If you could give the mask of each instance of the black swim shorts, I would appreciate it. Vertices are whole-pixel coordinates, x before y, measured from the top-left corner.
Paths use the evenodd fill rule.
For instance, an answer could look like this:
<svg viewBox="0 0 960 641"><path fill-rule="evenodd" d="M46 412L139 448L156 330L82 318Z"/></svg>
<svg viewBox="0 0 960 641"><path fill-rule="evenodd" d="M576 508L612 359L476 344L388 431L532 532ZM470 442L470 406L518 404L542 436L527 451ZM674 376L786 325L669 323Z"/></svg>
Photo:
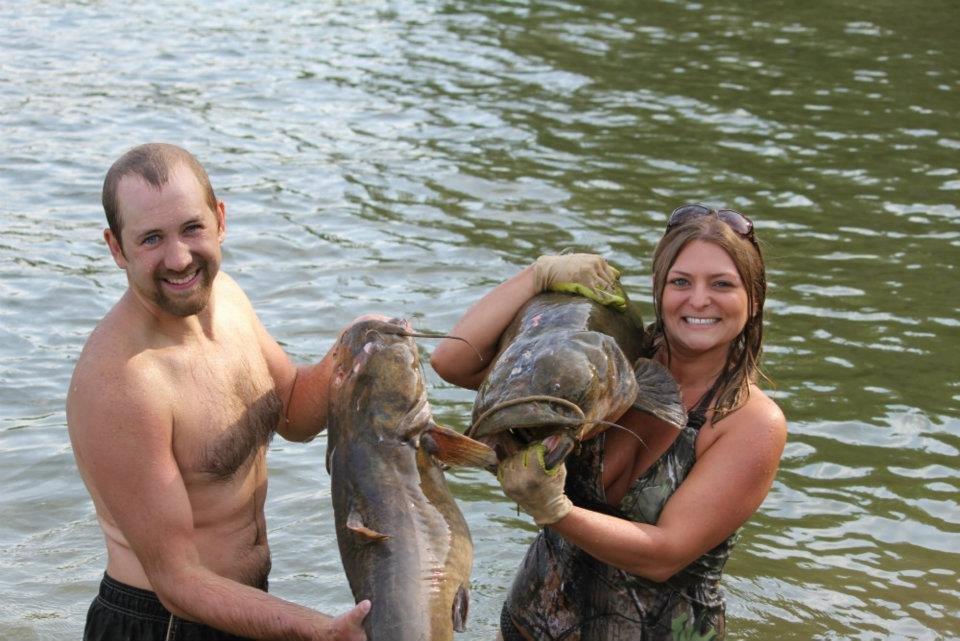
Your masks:
<svg viewBox="0 0 960 641"><path fill-rule="evenodd" d="M88 641L248 641L242 638L173 616L161 603L154 592L132 587L116 581L105 574L99 589L99 593L88 610L83 640Z"/></svg>

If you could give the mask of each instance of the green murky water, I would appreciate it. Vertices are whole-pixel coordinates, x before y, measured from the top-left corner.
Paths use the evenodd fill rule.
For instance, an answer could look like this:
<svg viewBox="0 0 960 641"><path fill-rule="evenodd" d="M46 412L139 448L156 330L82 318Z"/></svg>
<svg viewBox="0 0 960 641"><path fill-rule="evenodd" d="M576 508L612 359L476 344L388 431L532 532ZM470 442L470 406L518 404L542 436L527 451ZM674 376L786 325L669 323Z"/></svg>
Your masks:
<svg viewBox="0 0 960 641"><path fill-rule="evenodd" d="M768 258L769 286L766 365L792 433L777 482L760 512L747 526L726 578L731 639L948 639L960 636L960 465L960 284L960 120L960 5L946 1L731 2L426 2L204 3L12 2L0 4L0 510L0 638L13 640L77 638L105 559L91 504L75 472L62 411L66 385L83 340L126 284L101 242L100 182L108 164L128 146L153 139L184 144L204 161L229 210L225 268L244 285L269 329L300 362L319 358L343 323L368 310L407 316L421 329L447 331L471 301L538 255L568 247L604 253L622 269L634 300L649 300L649 256L672 207L693 200L733 206L754 218ZM268 517L275 557L271 588L281 596L331 612L351 602L335 545L322 438L309 445L273 442ZM454 471L449 478L473 531L477 559L468 639L491 639L507 583L533 533L486 474ZM472 398L429 373L437 416L456 427L465 428Z"/></svg>

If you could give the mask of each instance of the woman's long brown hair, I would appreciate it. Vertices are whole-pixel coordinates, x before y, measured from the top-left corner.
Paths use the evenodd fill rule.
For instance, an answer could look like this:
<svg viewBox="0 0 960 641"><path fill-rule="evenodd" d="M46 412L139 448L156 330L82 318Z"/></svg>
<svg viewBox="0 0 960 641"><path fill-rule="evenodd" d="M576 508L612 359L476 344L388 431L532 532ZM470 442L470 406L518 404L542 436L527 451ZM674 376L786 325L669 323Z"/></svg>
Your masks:
<svg viewBox="0 0 960 641"><path fill-rule="evenodd" d="M664 330L661 302L669 271L679 254L688 243L698 240L718 245L731 257L747 292L748 318L742 331L731 343L725 365L713 386L714 411L713 422L717 422L743 405L749 399L749 385L763 375L759 367L763 338L763 310L766 292L765 266L761 250L756 241L740 236L715 215L694 218L667 230L655 249L653 261L653 292L656 318L650 327L651 348L665 348L668 364L670 357L670 346Z"/></svg>

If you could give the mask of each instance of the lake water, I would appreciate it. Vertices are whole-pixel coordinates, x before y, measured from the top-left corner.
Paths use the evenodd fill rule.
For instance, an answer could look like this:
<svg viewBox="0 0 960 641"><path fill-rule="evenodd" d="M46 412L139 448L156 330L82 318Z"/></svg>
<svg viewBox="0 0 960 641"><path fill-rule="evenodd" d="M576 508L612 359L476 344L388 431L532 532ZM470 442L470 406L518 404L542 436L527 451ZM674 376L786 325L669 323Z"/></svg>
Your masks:
<svg viewBox="0 0 960 641"><path fill-rule="evenodd" d="M837 0L833 2L492 2L440 1L144 3L4 0L0 5L0 575L0 638L11 641L77 639L105 562L101 533L75 468L65 425L64 398L72 367L88 333L119 296L126 284L102 242L101 180L109 164L131 145L156 139L185 145L203 161L228 209L224 267L245 287L267 327L299 363L319 359L344 323L368 310L406 316L422 331L447 331L472 301L539 255L568 248L601 252L622 269L628 290L650 316L649 258L671 208L690 200L732 206L753 216L769 263L766 368L789 422L790 438L776 483L759 513L746 525L725 577L731 639L950 639L960 637L960 272L960 38L960 6L954 0ZM336 549L322 437L307 445L272 442L268 522L275 559L271 588L278 595L325 611L340 612L352 602ZM448 478L472 529L476 552L469 630L458 639L492 639L504 591L534 531L486 473L453 471ZM472 396L427 372L438 419L462 431L468 422Z"/></svg>

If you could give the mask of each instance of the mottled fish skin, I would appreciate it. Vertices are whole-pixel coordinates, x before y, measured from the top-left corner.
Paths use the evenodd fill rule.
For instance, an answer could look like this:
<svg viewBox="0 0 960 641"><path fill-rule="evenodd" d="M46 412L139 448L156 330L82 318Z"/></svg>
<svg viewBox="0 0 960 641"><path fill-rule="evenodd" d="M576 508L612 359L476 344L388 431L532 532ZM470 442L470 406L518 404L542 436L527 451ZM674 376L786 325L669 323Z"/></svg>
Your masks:
<svg viewBox="0 0 960 641"><path fill-rule="evenodd" d="M404 335L408 328L403 320L362 320L343 332L335 349L335 368L331 380L327 464L330 474L337 538L343 564L355 600L370 599L373 606L364 623L370 641L449 641L455 629L462 630L466 621L473 547L468 527L446 484L441 463L434 455L443 451L441 439L464 439L459 445L485 447L434 423L426 396L419 356L413 339Z"/></svg>
<svg viewBox="0 0 960 641"><path fill-rule="evenodd" d="M557 464L582 438L606 429L599 421L613 421L631 407L652 413L680 428L686 421L678 386L666 368L644 357L648 341L639 315L628 300L626 310L601 305L585 297L570 294L547 293L536 296L523 306L501 338L498 353L475 399L472 425L465 434L493 447L501 460L527 443L536 440L550 439L548 464Z"/></svg>

